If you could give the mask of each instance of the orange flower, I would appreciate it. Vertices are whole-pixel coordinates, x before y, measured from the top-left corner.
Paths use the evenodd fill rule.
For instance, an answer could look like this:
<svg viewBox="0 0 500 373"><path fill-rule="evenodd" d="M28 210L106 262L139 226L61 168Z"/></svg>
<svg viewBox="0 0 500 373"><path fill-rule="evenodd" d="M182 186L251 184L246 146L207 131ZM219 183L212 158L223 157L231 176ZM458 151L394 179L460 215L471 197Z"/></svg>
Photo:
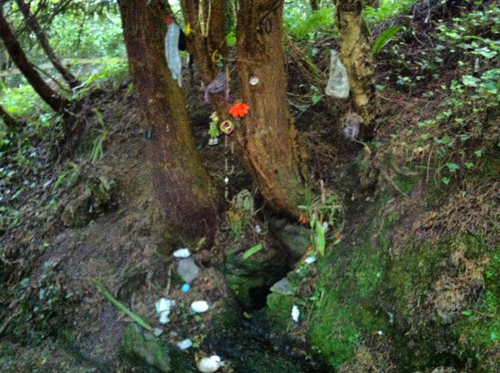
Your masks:
<svg viewBox="0 0 500 373"><path fill-rule="evenodd" d="M299 221L304 224L306 223L306 220L304 216L302 214L299 218Z"/></svg>
<svg viewBox="0 0 500 373"><path fill-rule="evenodd" d="M246 113L247 115L249 107L245 104L241 103L233 106L229 111L229 113L233 115L233 117L241 116L242 118Z"/></svg>

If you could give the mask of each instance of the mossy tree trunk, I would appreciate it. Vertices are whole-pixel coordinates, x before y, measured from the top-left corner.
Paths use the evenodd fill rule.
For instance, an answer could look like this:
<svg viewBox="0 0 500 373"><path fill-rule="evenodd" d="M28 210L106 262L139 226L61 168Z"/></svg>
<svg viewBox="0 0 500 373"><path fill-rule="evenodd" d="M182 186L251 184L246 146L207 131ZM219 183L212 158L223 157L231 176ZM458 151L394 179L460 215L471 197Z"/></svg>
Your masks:
<svg viewBox="0 0 500 373"><path fill-rule="evenodd" d="M336 7L337 22L337 26L342 39L340 57L348 72L349 82L352 97L355 109L358 114L362 116L365 126L365 132L367 127L369 128L374 117L373 104L373 96L374 88L372 80L374 72L374 64L371 49L369 31L362 16L363 6L363 0L332 0Z"/></svg>
<svg viewBox="0 0 500 373"><path fill-rule="evenodd" d="M243 150L244 162L268 203L275 209L298 217L300 213L298 207L304 200L305 184L300 171L299 149L297 143L297 134L294 128L292 118L287 109L286 92L287 80L285 70L285 61L283 47L283 1L248 0L239 2L239 8L237 14L237 38L238 60L237 68L241 92L242 102L249 106L249 113L241 120L242 126L236 128L239 143ZM250 84L251 77L259 79L255 86Z"/></svg>
<svg viewBox="0 0 500 373"><path fill-rule="evenodd" d="M172 245L180 245L193 244L204 237L208 238L207 244L213 242L217 224L217 194L206 171L201 164L189 123L186 108L186 101L182 90L172 76L165 59L164 40L167 28L162 0L123 0L119 2L130 71L133 78L135 91L137 96L143 129L152 129L152 138L146 141L148 155L152 170L155 200L161 219L165 224L162 230L162 238Z"/></svg>
<svg viewBox="0 0 500 373"><path fill-rule="evenodd" d="M3 12L3 6L0 4L0 37L10 57L34 89L47 104L56 112L60 112L69 105L69 101L64 97L60 95L49 87L44 81L28 59L22 48L17 40L6 19Z"/></svg>

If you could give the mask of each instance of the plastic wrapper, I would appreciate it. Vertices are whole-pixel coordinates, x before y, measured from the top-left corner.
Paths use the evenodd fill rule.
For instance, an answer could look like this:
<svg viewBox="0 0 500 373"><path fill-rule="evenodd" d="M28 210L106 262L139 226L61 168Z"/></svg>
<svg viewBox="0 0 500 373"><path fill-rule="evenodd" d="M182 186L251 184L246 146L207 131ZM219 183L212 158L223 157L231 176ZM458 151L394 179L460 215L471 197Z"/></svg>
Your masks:
<svg viewBox="0 0 500 373"><path fill-rule="evenodd" d="M172 74L172 76L178 83L181 88L182 86L182 66L179 48L180 29L178 25L174 22L169 25L165 40L165 49L167 64Z"/></svg>
<svg viewBox="0 0 500 373"><path fill-rule="evenodd" d="M329 78L325 92L327 95L342 99L348 98L350 89L349 87L348 74L346 69L339 57L338 51L331 50L330 73Z"/></svg>

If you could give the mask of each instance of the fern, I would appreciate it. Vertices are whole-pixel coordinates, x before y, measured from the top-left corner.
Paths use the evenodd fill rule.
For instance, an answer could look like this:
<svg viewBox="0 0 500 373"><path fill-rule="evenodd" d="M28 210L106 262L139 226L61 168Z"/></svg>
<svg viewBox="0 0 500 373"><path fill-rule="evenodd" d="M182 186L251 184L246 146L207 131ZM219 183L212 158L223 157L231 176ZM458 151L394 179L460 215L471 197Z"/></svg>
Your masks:
<svg viewBox="0 0 500 373"><path fill-rule="evenodd" d="M387 29L379 36L374 45L372 53L375 55L375 54L379 53L382 48L404 27L401 26L392 26Z"/></svg>

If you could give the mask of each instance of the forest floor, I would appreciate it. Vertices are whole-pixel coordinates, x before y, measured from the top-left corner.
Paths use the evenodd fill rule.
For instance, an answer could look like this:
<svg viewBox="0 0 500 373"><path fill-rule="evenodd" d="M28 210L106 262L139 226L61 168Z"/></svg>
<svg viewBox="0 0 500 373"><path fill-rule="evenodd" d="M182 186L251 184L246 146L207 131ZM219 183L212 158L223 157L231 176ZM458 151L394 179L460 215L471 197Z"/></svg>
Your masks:
<svg viewBox="0 0 500 373"><path fill-rule="evenodd" d="M92 280L100 280L118 300L153 326L163 329L163 338L175 344L186 338L192 338L199 355L219 353L227 362L221 372L241 372L222 351L229 353L229 348L212 336L217 334L250 350L251 346L231 340L233 331L213 321L226 313L229 301L235 303L221 268L229 251L241 252L261 241L277 247L276 238L260 236L254 229L257 223L265 226L270 215L261 201L231 150L231 138L221 138L217 146L208 146L209 105L203 104L203 94L196 84L187 86L192 124L201 158L222 194L225 189L224 179L230 167L227 212L235 211L234 197L247 188L259 210L241 227L235 227L228 214L223 215L216 244L211 250L197 251L191 247L200 273L188 292L183 292L176 274L177 259L159 254L154 236L151 212L153 196L145 150L145 129L141 128L134 97L127 81L110 85L86 103L78 119L85 123L85 129L67 156L57 158L53 145L57 142L32 130L7 156L19 172L12 180L0 182L1 191L12 200L22 200L17 219L0 232L2 292L0 296L0 371L49 371L142 371L124 360L120 352L122 340L132 321L99 292ZM392 241L390 256L397 258L404 250L409 234L422 232L419 239L434 244L440 234L480 230L485 213L495 217L499 206L484 207L483 201L497 198L489 180L446 173L451 161L430 168L434 147L419 143L419 122L432 119L443 110L439 105L449 93L441 92L438 86L450 83L456 74L456 63L452 61L448 70L443 68L439 81L432 80L430 72L418 87L414 84L399 85L390 73L393 64L380 57L377 84L387 84L385 90L377 93L376 138L368 144L348 141L341 136L343 119L336 113L348 111L344 104L325 96L313 106L311 84L320 86L327 76L314 77L300 58L300 50L290 47L289 63L290 85L289 103L303 145L309 154L310 184L321 192L320 181L337 194L345 207L344 230L337 236L353 246L362 239L376 248L383 225L401 215L399 223L383 233ZM264 333L250 336L241 331L241 339L251 339L285 354L302 372L322 371L324 362L305 343L309 319L297 327L286 331L294 341L293 349L283 340ZM178 300L170 322L162 326L155 312L155 302L163 297ZM456 262L443 263L432 276L473 263L481 277L487 262L466 262L464 253L454 249ZM315 61L322 71L327 71L329 47L335 47L334 40L321 41ZM382 220L379 231L368 238L359 232L371 218ZM210 305L210 312L195 315L188 309L193 300L206 300ZM384 212L374 217L365 215L379 195L385 195ZM311 280L301 289L309 299L314 295L320 276L312 270ZM450 290L434 286L433 304L444 303ZM18 153L23 146L31 149L33 156L27 164L19 164ZM190 350L180 355L194 372L195 353ZM248 323L253 313L240 305L238 317ZM94 157L96 140L102 136L102 157ZM449 189L440 180L448 175L459 187ZM478 140L472 139L469 149L487 151ZM416 59L421 48L408 48L409 60ZM386 371L396 371L397 361L386 361ZM488 233L493 246L499 241L493 228ZM493 163L492 180L498 176L497 163ZM362 371L354 364L343 371ZM361 362L363 350L357 349L356 358ZM15 183L23 186L20 192L12 187ZM478 279L471 275L466 281L473 282ZM469 199L460 197L466 189ZM485 135L493 132L486 126ZM437 96L426 96L432 90ZM444 133L432 133L436 138Z"/></svg>

